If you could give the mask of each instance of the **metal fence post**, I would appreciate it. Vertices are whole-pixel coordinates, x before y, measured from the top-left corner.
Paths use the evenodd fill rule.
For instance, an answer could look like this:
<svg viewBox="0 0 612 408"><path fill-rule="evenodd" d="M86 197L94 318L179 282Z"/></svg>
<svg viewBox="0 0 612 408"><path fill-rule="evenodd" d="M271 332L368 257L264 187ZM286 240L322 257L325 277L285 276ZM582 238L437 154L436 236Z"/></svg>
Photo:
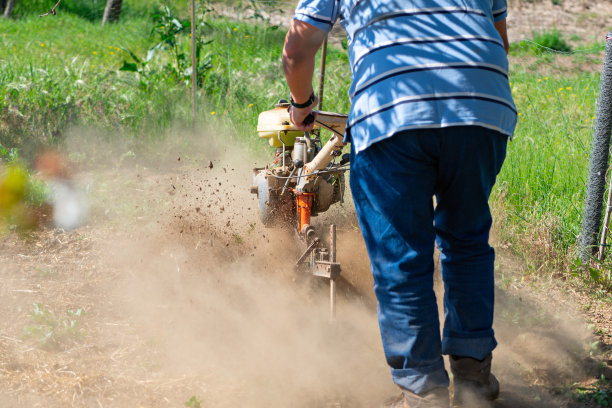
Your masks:
<svg viewBox="0 0 612 408"><path fill-rule="evenodd" d="M596 118L590 163L590 168L587 185L587 193L583 213L581 233L579 239L579 255L582 261L586 262L596 249L598 235L600 231L605 189L605 177L608 166L610 141L612 130L612 33L608 33L606 37L605 54L600 80L600 86Z"/></svg>

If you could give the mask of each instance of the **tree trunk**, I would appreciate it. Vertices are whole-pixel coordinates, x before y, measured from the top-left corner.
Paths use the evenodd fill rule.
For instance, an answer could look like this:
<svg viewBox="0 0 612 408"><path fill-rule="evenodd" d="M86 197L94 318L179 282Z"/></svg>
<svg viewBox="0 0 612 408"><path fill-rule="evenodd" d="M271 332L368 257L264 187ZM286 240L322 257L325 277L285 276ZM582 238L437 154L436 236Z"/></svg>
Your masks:
<svg viewBox="0 0 612 408"><path fill-rule="evenodd" d="M110 23L115 21L119 19L120 14L122 5L122 0L107 0L107 2L104 13L103 18L102 25L104 26L107 22Z"/></svg>
<svg viewBox="0 0 612 408"><path fill-rule="evenodd" d="M4 11L3 17L6 18L11 18L12 16L15 3L16 0L0 0L0 10Z"/></svg>

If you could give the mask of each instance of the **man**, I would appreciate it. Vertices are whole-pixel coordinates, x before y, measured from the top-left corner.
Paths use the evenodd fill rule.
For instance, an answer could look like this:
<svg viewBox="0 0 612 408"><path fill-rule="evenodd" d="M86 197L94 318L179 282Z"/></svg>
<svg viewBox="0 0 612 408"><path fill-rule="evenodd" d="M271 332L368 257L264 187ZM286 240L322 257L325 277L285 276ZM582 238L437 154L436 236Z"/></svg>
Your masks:
<svg viewBox="0 0 612 408"><path fill-rule="evenodd" d="M449 380L441 355L448 354L454 381L454 405L473 406L471 399L491 400L497 397L500 387L491 372L491 352L497 345L492 327L494 298L494 252L488 243L491 220L488 199L505 157L508 137L513 134L517 116L508 81L506 18L506 0L301 0L296 9L294 20L286 38L283 56L284 70L292 96L291 119L301 130L311 130L312 124L304 121L316 104L312 83L316 52L335 21L339 19L347 32L353 83L349 92L352 102L345 140L351 143L351 187L364 240L369 254L379 308L378 315L384 350L394 380L403 393L390 407L449 407ZM444 288L444 323L442 339L433 284L435 242L439 248Z"/></svg>

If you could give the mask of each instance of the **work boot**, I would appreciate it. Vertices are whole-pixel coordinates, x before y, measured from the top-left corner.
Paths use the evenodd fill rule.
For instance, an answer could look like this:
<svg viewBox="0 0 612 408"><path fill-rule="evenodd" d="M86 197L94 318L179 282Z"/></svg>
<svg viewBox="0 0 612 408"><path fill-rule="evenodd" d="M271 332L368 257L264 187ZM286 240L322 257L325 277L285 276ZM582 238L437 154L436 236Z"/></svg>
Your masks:
<svg viewBox="0 0 612 408"><path fill-rule="evenodd" d="M490 352L483 360L479 360L469 357L465 357L453 355L450 356L450 366L453 377L454 388L453 407L472 406L477 402L490 401L495 400L499 394L499 383L495 376L491 373L491 367L492 355Z"/></svg>
<svg viewBox="0 0 612 408"><path fill-rule="evenodd" d="M382 408L449 408L450 403L448 389L446 388L436 388L424 394L419 395L402 388L402 393L398 396L384 404Z"/></svg>

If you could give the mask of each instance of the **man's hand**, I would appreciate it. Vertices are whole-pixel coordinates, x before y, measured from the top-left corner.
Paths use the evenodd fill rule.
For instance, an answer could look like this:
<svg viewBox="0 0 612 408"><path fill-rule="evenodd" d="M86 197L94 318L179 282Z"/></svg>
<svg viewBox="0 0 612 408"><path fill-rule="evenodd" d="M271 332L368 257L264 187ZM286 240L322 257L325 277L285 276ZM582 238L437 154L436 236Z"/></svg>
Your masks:
<svg viewBox="0 0 612 408"><path fill-rule="evenodd" d="M290 118L293 124L299 129L303 131L312 131L314 124L314 120L310 120L309 123L304 123L310 114L316 119L317 112L313 110L318 103L318 98L316 95L313 102L310 106L303 108L299 108L292 106L289 107Z"/></svg>
<svg viewBox="0 0 612 408"><path fill-rule="evenodd" d="M294 19L292 25L287 34L283 51L283 66L288 85L294 100L299 103L307 101L313 92L312 83L315 61L315 56L325 38L325 33L319 29L307 23ZM298 129L308 131L312 129L313 123L305 124L304 119L312 112L318 101L317 97L310 106L303 108L290 107L290 116L292 121Z"/></svg>

